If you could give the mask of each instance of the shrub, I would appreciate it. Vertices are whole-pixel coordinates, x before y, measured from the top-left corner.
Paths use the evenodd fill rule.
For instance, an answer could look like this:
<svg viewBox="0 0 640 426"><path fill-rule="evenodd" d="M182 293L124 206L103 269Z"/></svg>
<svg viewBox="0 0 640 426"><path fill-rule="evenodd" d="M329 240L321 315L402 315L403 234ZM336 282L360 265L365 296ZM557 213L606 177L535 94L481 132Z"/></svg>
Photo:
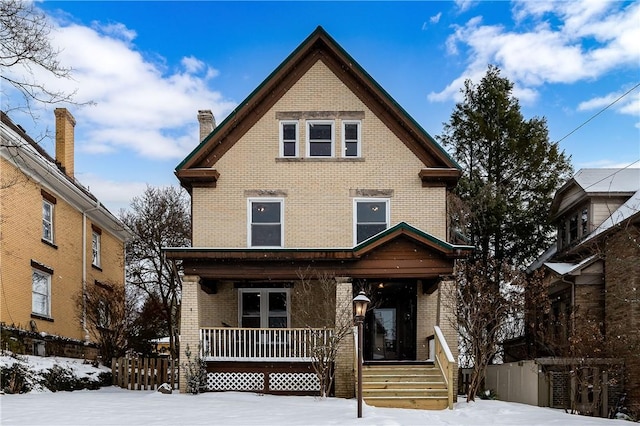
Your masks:
<svg viewBox="0 0 640 426"><path fill-rule="evenodd" d="M7 368L4 368L0 371L2 387L3 392L10 394L19 394L29 392L31 389L31 373L25 365L19 362L16 362Z"/></svg>

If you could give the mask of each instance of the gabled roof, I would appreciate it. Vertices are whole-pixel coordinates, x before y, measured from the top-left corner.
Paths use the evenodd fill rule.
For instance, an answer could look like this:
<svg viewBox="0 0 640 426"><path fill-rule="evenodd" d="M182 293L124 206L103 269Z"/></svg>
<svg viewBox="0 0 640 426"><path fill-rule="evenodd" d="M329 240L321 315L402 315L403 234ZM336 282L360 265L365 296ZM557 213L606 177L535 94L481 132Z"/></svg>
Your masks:
<svg viewBox="0 0 640 426"><path fill-rule="evenodd" d="M556 214L566 193L573 188L579 188L583 194L582 198L600 195L631 195L640 189L640 168L626 168L622 169L606 168L589 168L585 169L581 169L556 192L550 210L552 218Z"/></svg>
<svg viewBox="0 0 640 426"><path fill-rule="evenodd" d="M577 275L584 268L590 265L595 261L599 259L598 255L593 255L588 257L577 263L573 263L551 262L544 263L544 265L553 271L562 276L569 275Z"/></svg>
<svg viewBox="0 0 640 426"><path fill-rule="evenodd" d="M456 181L460 173L458 165L430 135L340 46L336 42L320 25L235 109L176 167L176 173L182 184L188 188L195 182L202 183L209 182L214 186L218 176L213 168L219 158L227 152L255 122L267 112L317 61L321 61L389 127L425 165L427 171L421 174L422 180L439 179L445 182Z"/></svg>

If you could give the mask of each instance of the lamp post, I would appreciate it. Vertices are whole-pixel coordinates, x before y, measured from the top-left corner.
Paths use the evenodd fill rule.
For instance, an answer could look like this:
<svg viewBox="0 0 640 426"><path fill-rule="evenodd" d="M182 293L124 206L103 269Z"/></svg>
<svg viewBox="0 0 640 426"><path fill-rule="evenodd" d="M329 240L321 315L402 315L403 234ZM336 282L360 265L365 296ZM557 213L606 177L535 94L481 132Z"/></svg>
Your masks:
<svg viewBox="0 0 640 426"><path fill-rule="evenodd" d="M362 375L363 353L362 355L363 347L363 322L370 299L365 295L364 291L361 291L353 300L355 311L355 321L357 325L358 340L357 345L358 358L357 363L357 381L358 385L357 394L357 417L362 418Z"/></svg>

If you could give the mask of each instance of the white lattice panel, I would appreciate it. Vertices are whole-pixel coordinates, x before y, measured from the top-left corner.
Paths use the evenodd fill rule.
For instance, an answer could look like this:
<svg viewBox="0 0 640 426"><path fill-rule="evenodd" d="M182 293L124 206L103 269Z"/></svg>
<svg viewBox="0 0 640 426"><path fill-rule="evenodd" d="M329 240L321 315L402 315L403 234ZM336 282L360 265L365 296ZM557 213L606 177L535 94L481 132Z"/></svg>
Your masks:
<svg viewBox="0 0 640 426"><path fill-rule="evenodd" d="M206 381L206 389L210 391L262 391L264 388L264 382L265 378L264 373L257 373L223 372L215 373L211 372L207 374Z"/></svg>
<svg viewBox="0 0 640 426"><path fill-rule="evenodd" d="M276 391L320 391L320 384L317 375L313 373L271 373L269 376L269 390Z"/></svg>

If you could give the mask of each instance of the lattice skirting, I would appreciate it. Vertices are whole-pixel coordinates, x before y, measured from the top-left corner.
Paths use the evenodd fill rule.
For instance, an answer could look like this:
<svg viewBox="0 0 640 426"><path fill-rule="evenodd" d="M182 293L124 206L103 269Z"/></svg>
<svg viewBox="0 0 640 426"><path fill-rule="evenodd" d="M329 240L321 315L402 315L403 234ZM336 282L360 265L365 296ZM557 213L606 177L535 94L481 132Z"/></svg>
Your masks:
<svg viewBox="0 0 640 426"><path fill-rule="evenodd" d="M211 362L207 363L207 371L205 387L205 391L243 391L278 394L313 395L318 395L320 390L320 382L310 363L262 362Z"/></svg>

